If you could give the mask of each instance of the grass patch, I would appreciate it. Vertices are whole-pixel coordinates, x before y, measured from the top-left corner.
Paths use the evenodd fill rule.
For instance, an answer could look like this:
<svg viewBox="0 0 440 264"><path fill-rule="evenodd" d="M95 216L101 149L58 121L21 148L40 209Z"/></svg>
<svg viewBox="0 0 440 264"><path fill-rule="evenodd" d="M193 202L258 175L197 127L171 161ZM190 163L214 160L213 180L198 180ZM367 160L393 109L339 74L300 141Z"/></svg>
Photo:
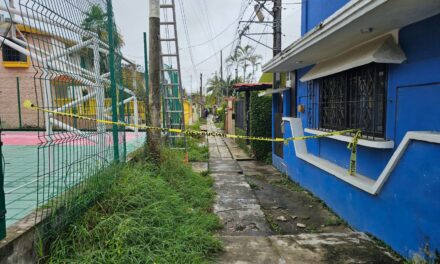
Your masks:
<svg viewBox="0 0 440 264"><path fill-rule="evenodd" d="M340 218L335 215L334 215L330 216L330 217L326 219L325 225L328 226L335 226L344 225L344 221Z"/></svg>
<svg viewBox="0 0 440 264"><path fill-rule="evenodd" d="M224 128L224 121L219 121L221 122L214 123L217 128L223 130Z"/></svg>
<svg viewBox="0 0 440 264"><path fill-rule="evenodd" d="M63 233L53 241L50 250L51 254L41 261L52 263L206 263L210 261L210 257L221 249L221 244L214 236L214 231L221 227L218 219L212 212L214 193L212 189L213 179L193 172L190 167L181 162L182 157L167 150L163 150L162 165L158 169L149 164L133 164L120 170L118 178L101 200L89 210Z"/></svg>
<svg viewBox="0 0 440 264"><path fill-rule="evenodd" d="M198 121L193 124L189 126L188 127L189 130L199 131L201 130L201 126L202 124L200 118Z"/></svg>
<svg viewBox="0 0 440 264"><path fill-rule="evenodd" d="M247 143L246 140L242 139L236 139L235 141L240 148L247 154L250 156L252 156L251 150L250 149L246 143ZM246 136L246 131L242 130L244 129L236 128L235 131L236 135L245 136Z"/></svg>
<svg viewBox="0 0 440 264"><path fill-rule="evenodd" d="M209 159L209 149L206 143L206 137L204 136L199 138L193 137L187 137L187 144L188 156L189 162L207 162Z"/></svg>

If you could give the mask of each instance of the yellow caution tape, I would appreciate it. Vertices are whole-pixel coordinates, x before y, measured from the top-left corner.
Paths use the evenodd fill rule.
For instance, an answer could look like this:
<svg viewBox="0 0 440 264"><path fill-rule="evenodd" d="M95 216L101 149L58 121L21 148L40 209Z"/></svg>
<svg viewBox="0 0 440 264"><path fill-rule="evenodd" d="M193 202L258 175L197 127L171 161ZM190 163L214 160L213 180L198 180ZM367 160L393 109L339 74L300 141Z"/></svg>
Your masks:
<svg viewBox="0 0 440 264"><path fill-rule="evenodd" d="M350 162L349 170L349 174L352 176L355 176L357 168L356 169L357 161L357 147L358 141L361 136L361 132L362 131L358 130L353 138L352 142L348 145L348 149L352 150L351 151Z"/></svg>
<svg viewBox="0 0 440 264"><path fill-rule="evenodd" d="M99 120L97 119L64 112L60 112L46 109L36 106L29 100L24 100L23 106L28 109L38 110L55 115L70 117L91 121L104 124L121 126L139 128L137 129L155 130L159 130L162 132L166 132L183 134L189 136L199 136L218 137L234 139L239 139L256 141L277 142L283 142L286 144L290 141L313 139L323 138L332 136L348 134L349 133L356 133L352 140L347 147L351 150L350 166L349 171L350 175L355 176L356 174L356 167L357 145L358 141L361 136L361 131L356 129L331 132L325 134L319 135L297 137L285 138L280 138L258 137L251 136L235 135L218 132L187 130L169 128L165 128L142 125L129 124L122 122L115 122L107 120Z"/></svg>

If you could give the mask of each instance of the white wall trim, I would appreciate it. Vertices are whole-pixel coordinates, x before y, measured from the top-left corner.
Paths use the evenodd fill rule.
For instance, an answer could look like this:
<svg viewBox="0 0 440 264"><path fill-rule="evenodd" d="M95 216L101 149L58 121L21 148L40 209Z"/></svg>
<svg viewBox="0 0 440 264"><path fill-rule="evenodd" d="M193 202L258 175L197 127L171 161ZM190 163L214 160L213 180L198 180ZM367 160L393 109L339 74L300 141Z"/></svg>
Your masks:
<svg viewBox="0 0 440 264"><path fill-rule="evenodd" d="M380 140L373 140L359 139L358 144L359 145L371 148L382 149L393 149L394 147L394 141ZM348 142L348 143L353 141L353 137L349 136L341 135L334 135L336 136L331 136L328 138L334 139L339 141ZM305 128L307 129L303 130L307 133L315 135L320 135L327 134L328 132L312 129Z"/></svg>
<svg viewBox="0 0 440 264"><path fill-rule="evenodd" d="M440 133L434 132L411 131L406 133L404 138L390 159L382 172L376 181L373 180L365 176L359 174L356 176L350 176L347 169L340 166L329 161L308 153L306 143L304 140L300 141L293 141L296 156L301 159L321 169L354 186L370 194L375 195L379 193L394 169L406 151L409 145L412 140L428 142L435 144L440 144ZM304 136L304 132L301 119L297 118L286 117L282 120L290 123L293 138L294 137L299 137Z"/></svg>

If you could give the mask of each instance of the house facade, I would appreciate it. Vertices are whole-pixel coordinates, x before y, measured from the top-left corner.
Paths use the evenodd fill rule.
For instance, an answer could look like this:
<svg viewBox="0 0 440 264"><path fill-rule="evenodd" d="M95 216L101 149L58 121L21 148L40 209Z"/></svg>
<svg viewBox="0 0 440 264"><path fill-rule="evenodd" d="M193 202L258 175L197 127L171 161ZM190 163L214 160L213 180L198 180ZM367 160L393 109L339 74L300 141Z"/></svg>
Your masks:
<svg viewBox="0 0 440 264"><path fill-rule="evenodd" d="M43 122L38 122L38 116L35 111L23 108L22 103L26 100L30 100L34 101L39 100L36 95L41 87L41 83L37 76L41 76L40 64L37 62L32 63L31 56L27 56L2 41L0 47L0 114L2 121L2 127L5 129L39 129L43 128ZM29 48L26 43L40 47L39 52L45 55L52 54L60 49L66 49L78 43L73 40L68 39L22 24L12 23L9 18L0 22L0 36L14 45L19 46L29 51ZM51 79L53 104L58 108L75 98L83 95L73 93L74 88L79 85L66 75L61 75ZM89 67L93 63L91 59L79 52L68 55L68 61L72 64L84 68ZM83 106L80 112L84 112L93 107ZM0 12L3 16L5 12Z"/></svg>
<svg viewBox="0 0 440 264"><path fill-rule="evenodd" d="M440 100L440 0L415 1L411 0L302 0L302 37L289 46L279 55L263 66L264 72L282 72L288 75L287 90L281 89L279 93L273 95L273 136L286 138L322 134L350 129L363 131L357 149L356 176L348 173L351 151L346 147L353 139L354 133L273 145L273 163L279 169L286 172L290 178L312 192L357 230L369 233L382 240L403 256L410 258L440 249L440 108L438 104Z"/></svg>

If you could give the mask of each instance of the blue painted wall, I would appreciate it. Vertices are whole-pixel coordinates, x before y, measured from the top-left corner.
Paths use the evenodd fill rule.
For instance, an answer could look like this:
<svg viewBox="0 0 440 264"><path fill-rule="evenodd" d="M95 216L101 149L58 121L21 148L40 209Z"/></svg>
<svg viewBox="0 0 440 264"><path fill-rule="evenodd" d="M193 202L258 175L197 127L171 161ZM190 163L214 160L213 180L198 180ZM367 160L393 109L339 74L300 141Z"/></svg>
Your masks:
<svg viewBox="0 0 440 264"><path fill-rule="evenodd" d="M328 205L351 225L358 230L370 233L387 243L395 250L406 257L410 257L415 253L420 253L427 242L432 249L440 249L440 145L418 142L412 142L379 195L373 196L350 185L303 161L296 158L292 142L284 148L284 160L274 156L273 161L276 167L283 169L286 163L289 176L297 182L325 201ZM440 14L425 20L401 29L398 41L409 59L402 65L388 65L388 78L386 128L386 138L395 141L396 149L407 131L440 131L440 26ZM358 172L374 179L378 177L395 150L381 150L363 147L358 148ZM349 154L346 143L328 139L307 140L309 152L348 168ZM303 13L303 30L308 30L339 8L347 1L338 0L330 1L311 0L303 2L308 3L309 11ZM297 103L307 105L307 85L298 81ZM303 122L303 126L307 128L307 114L297 113ZM285 115L290 116L289 100L285 100ZM297 71L299 79L310 69L306 68ZM285 127L285 137L292 136L288 123ZM290 96L287 91L286 99Z"/></svg>
<svg viewBox="0 0 440 264"><path fill-rule="evenodd" d="M301 34L303 35L312 29L329 16L346 4L350 0L302 0L302 19Z"/></svg>

